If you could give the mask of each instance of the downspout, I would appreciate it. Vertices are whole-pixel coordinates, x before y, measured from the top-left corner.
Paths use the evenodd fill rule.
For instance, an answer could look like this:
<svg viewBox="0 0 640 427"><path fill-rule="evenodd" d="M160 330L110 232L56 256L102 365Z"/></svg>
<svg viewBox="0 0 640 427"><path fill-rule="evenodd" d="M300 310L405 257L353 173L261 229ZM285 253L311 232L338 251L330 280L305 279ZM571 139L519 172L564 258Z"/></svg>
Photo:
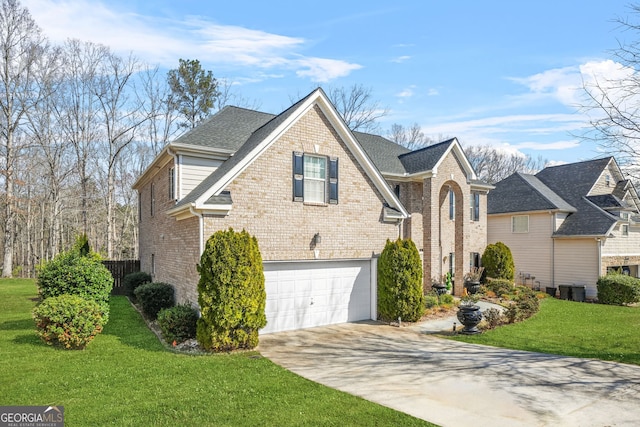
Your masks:
<svg viewBox="0 0 640 427"><path fill-rule="evenodd" d="M597 254L598 258L597 267L597 278L600 278L602 274L602 242L601 238L596 238L596 240L598 248Z"/></svg>
<svg viewBox="0 0 640 427"><path fill-rule="evenodd" d="M193 206L190 206L190 212L199 219L199 257L203 254L204 248L204 233L203 235L204 227L204 222L203 215L195 210Z"/></svg>
<svg viewBox="0 0 640 427"><path fill-rule="evenodd" d="M553 237L553 233L555 233L556 229L556 218L555 218L557 214L553 214L552 216L551 214L552 226L552 235L551 239L552 243L551 254L552 257L551 262L551 270L552 268L551 275L551 285L552 287L556 287L555 280L555 240Z"/></svg>

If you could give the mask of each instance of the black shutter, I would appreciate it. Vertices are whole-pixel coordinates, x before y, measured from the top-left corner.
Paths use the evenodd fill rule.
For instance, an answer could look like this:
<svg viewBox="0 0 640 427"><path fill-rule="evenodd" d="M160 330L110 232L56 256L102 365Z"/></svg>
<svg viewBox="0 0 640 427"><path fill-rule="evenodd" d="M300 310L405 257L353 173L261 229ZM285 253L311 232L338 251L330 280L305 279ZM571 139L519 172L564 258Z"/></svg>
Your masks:
<svg viewBox="0 0 640 427"><path fill-rule="evenodd" d="M303 153L293 152L293 201L304 201L303 192L303 173L304 169L303 162Z"/></svg>
<svg viewBox="0 0 640 427"><path fill-rule="evenodd" d="M338 204L338 158L330 158L329 167L329 204Z"/></svg>

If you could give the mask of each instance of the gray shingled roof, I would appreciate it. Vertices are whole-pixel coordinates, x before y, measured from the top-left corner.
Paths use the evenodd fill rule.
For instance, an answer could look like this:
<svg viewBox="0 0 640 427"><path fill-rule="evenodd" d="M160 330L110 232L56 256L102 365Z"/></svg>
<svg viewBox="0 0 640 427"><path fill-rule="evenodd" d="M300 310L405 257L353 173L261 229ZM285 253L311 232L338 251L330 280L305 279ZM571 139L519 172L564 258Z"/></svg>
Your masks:
<svg viewBox="0 0 640 427"><path fill-rule="evenodd" d="M589 196L586 198L597 206L605 210L612 210L623 209L628 208L628 205L613 194L606 194L602 195Z"/></svg>
<svg viewBox="0 0 640 427"><path fill-rule="evenodd" d="M495 184L495 188L488 194L488 206L487 210L488 214L535 211L546 210L556 210L575 213L576 209L561 198L550 189L535 176L521 173L515 173L507 178Z"/></svg>
<svg viewBox="0 0 640 427"><path fill-rule="evenodd" d="M411 174L431 170L435 167L437 163L454 142L454 138L449 140L414 151L398 156L407 173Z"/></svg>
<svg viewBox="0 0 640 427"><path fill-rule="evenodd" d="M177 138L174 143L216 148L234 151L238 149L249 137L253 132L275 117L274 115L235 107L226 106L218 112L193 129Z"/></svg>
<svg viewBox="0 0 640 427"><path fill-rule="evenodd" d="M405 147L399 145L381 136L354 131L353 134L368 155L379 170L383 173L399 175L403 175L406 171L402 163L399 158L400 155L407 153L411 151Z"/></svg>
<svg viewBox="0 0 640 427"><path fill-rule="evenodd" d="M548 210L558 210L570 213L553 236L604 236L619 219L602 209L614 202L615 196L587 196L589 192L612 158L594 160L545 168L534 176L516 173L496 184L496 188L488 194L488 214Z"/></svg>

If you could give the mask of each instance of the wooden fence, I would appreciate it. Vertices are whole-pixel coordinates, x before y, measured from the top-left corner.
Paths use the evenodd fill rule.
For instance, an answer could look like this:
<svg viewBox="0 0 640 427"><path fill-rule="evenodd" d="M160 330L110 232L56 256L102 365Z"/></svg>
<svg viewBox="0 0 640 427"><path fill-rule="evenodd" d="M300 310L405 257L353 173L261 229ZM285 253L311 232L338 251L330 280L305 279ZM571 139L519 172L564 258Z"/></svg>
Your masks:
<svg viewBox="0 0 640 427"><path fill-rule="evenodd" d="M114 284L112 292L112 295L125 295L126 293L121 280L128 274L140 271L140 260L122 260L120 261L102 261L105 266L111 273L114 279Z"/></svg>

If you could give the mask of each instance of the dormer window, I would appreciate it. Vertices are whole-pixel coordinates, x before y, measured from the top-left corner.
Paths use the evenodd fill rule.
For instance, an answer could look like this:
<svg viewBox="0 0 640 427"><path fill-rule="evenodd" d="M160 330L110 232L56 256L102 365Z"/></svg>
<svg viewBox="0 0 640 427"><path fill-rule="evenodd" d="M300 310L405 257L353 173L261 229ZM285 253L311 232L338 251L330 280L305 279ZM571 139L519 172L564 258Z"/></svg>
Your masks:
<svg viewBox="0 0 640 427"><path fill-rule="evenodd" d="M611 182L610 183L611 179L611 178L609 174L606 174L605 177L605 184L608 188L610 186Z"/></svg>

